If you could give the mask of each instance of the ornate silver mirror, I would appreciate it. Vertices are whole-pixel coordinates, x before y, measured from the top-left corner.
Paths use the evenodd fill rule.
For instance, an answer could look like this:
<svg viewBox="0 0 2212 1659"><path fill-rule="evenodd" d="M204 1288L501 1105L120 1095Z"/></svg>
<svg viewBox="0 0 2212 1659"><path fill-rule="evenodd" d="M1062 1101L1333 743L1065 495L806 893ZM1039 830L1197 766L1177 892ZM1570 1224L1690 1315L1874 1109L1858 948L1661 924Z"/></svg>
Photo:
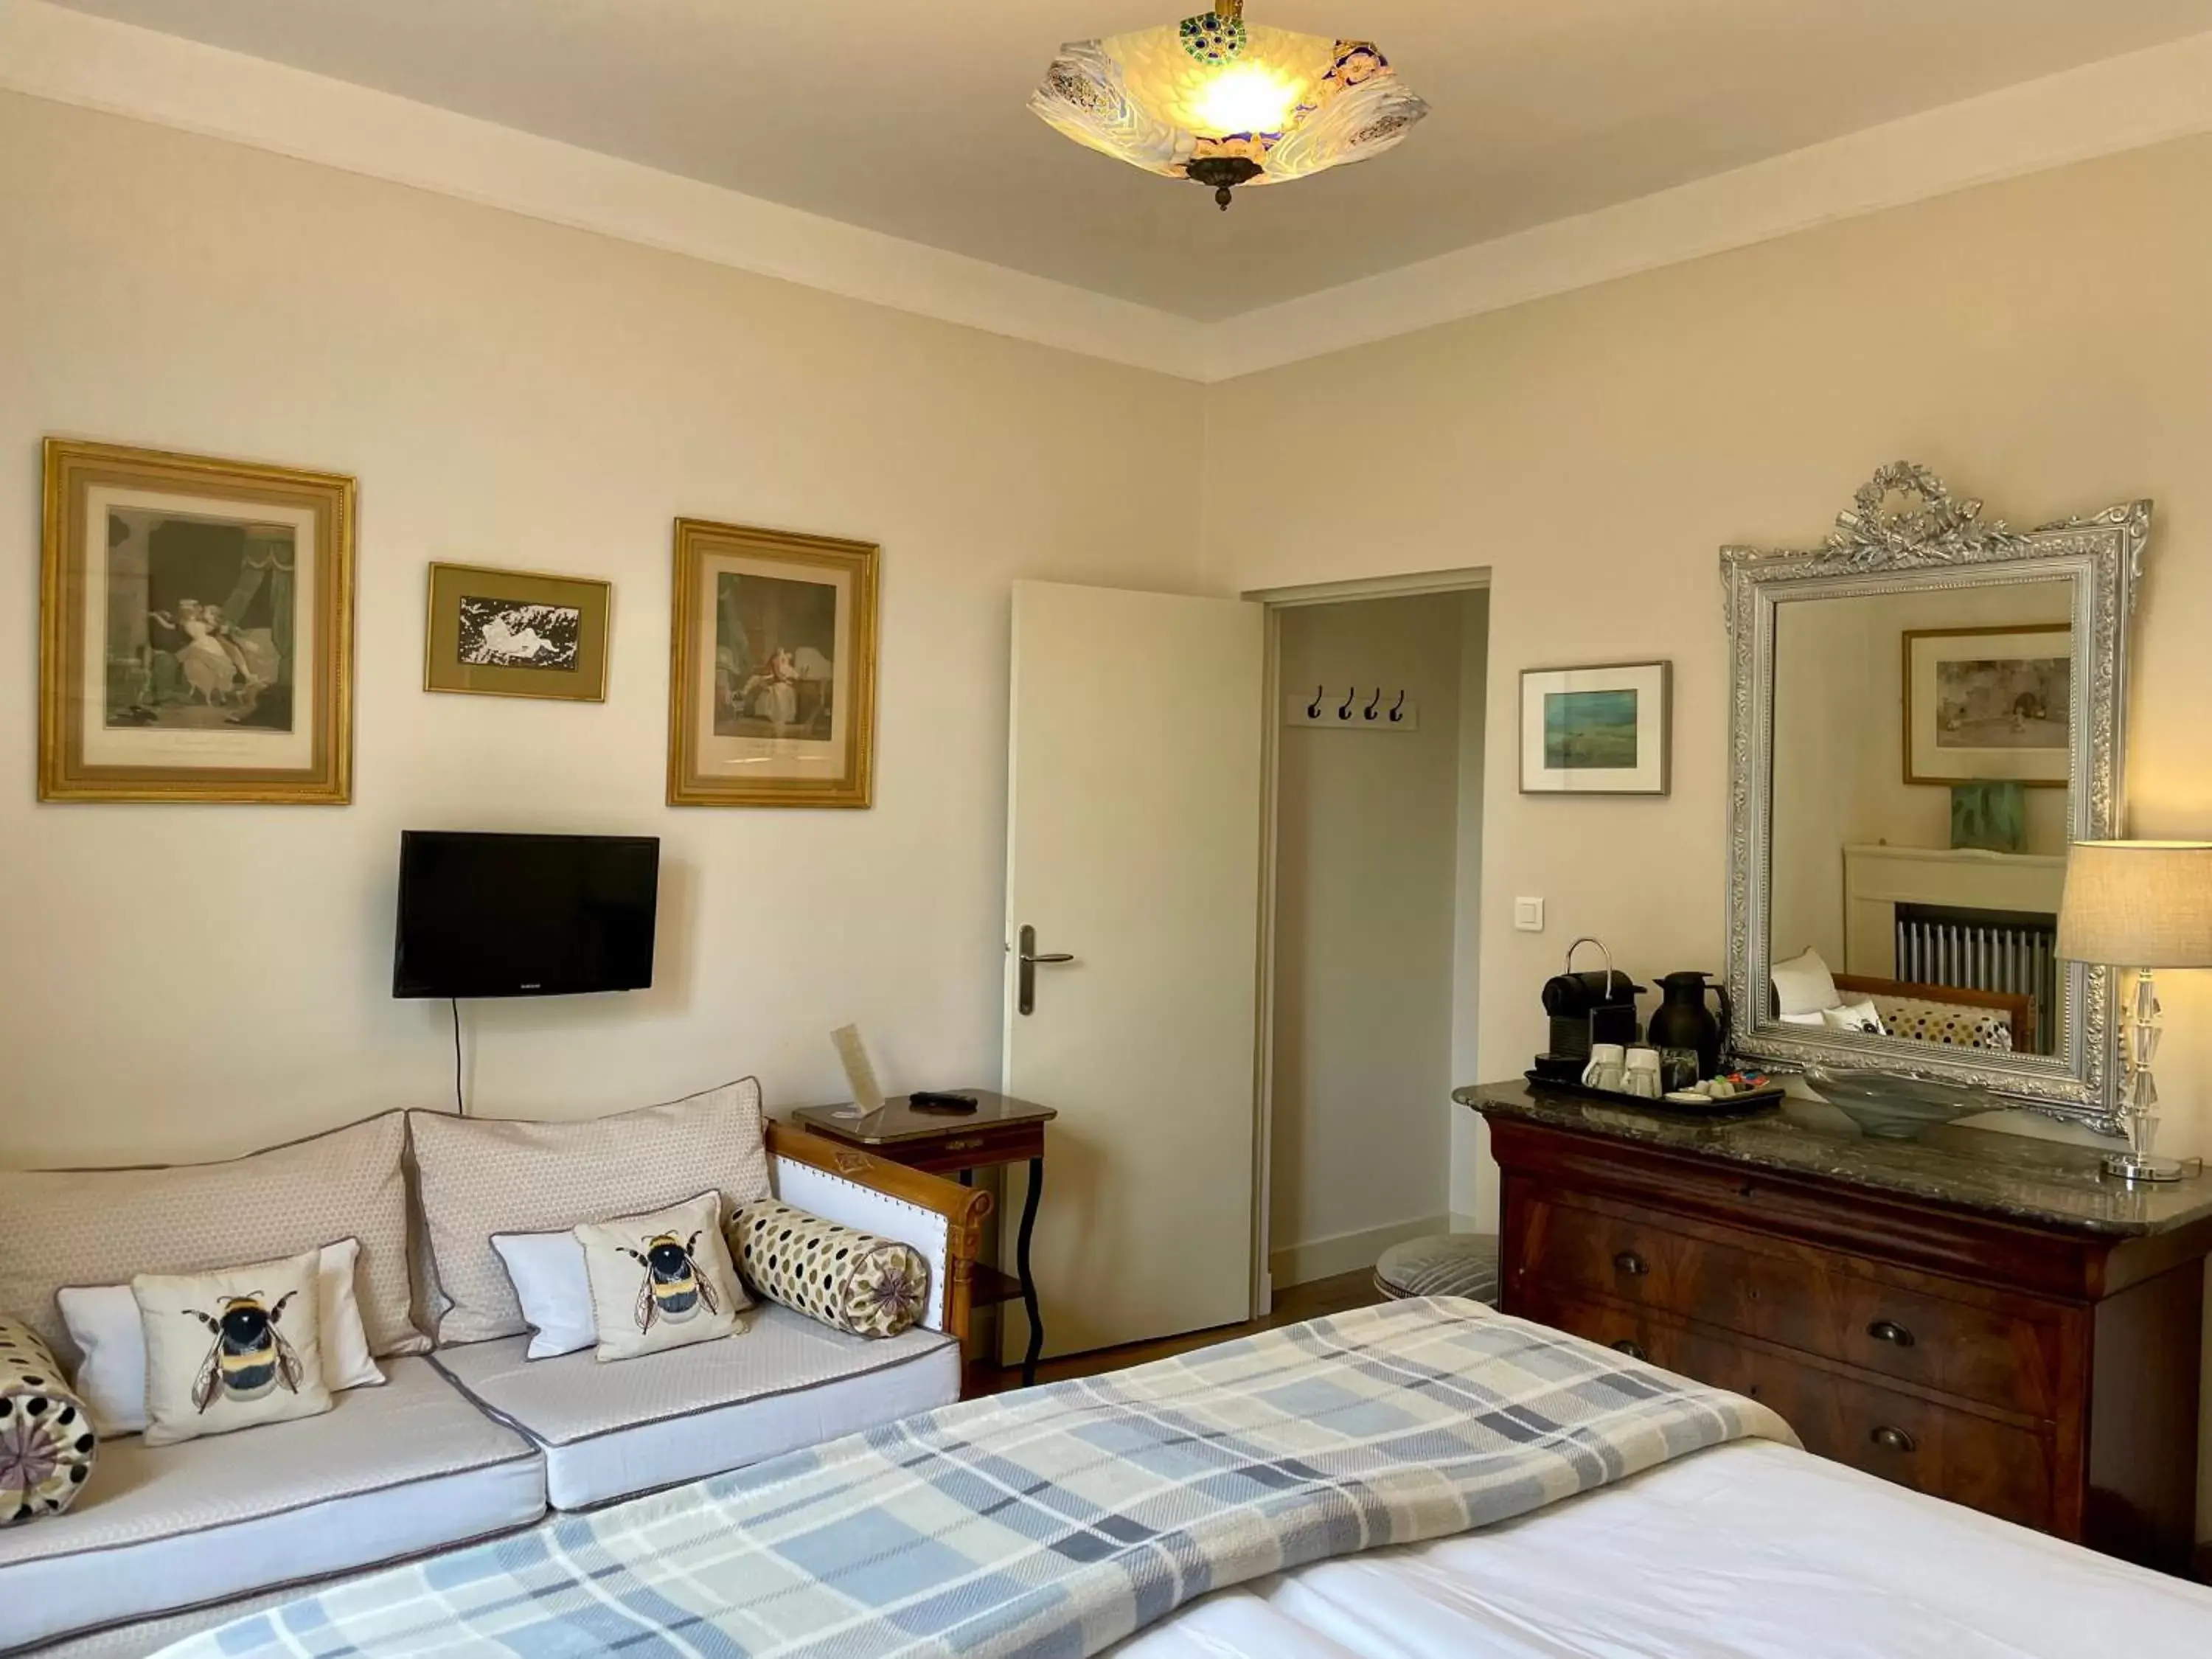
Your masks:
<svg viewBox="0 0 2212 1659"><path fill-rule="evenodd" d="M1877 1067L1992 1090L2060 1116L2106 1124L2112 1103L2111 974L2056 959L2055 926L2069 842L2120 835L2129 623L2152 512L2142 501L2021 533L1982 518L1979 501L1956 499L1926 467L1899 462L1876 473L1821 547L1803 551L1729 548L1722 555L1732 661L1729 988L1736 1012L1736 1051L1786 1069Z"/></svg>

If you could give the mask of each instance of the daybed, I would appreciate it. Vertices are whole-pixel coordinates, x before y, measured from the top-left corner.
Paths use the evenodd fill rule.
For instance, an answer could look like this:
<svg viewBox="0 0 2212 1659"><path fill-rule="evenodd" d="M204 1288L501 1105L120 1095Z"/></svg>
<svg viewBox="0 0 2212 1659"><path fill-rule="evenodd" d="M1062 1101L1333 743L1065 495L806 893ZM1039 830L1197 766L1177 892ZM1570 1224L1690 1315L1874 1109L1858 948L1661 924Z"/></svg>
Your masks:
<svg viewBox="0 0 2212 1659"><path fill-rule="evenodd" d="M462 1343L433 1341L443 1294L434 1283L437 1196L410 1179L408 1115L397 1113L228 1164L134 1172L0 1172L0 1315L25 1322L70 1366L77 1359L52 1308L55 1286L126 1281L134 1271L188 1271L319 1248L336 1234L359 1237L362 1322L387 1382L341 1394L328 1413L158 1448L133 1435L101 1440L91 1476L70 1508L0 1528L0 1654L139 1656L299 1588L529 1527L553 1510L584 1509L744 1465L958 1399L971 1266L988 1196L774 1124L766 1127L767 1177L777 1197L817 1215L913 1245L929 1262L929 1293L921 1324L900 1336L871 1341L763 1301L743 1336L603 1364L588 1351L526 1362L526 1334ZM700 1124L760 1148L757 1092L746 1086L586 1126L516 1126L530 1142L489 1164L544 1187L544 1159L582 1158L627 1214L711 1184L701 1173Z"/></svg>

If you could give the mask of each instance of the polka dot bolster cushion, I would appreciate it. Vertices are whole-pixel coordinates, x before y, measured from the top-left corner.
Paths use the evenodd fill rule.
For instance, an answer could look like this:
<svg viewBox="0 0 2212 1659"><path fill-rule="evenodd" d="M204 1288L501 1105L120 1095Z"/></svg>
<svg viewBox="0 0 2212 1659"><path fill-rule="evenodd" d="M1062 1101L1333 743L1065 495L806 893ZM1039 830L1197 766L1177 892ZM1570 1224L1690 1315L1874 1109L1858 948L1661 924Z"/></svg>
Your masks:
<svg viewBox="0 0 2212 1659"><path fill-rule="evenodd" d="M32 1519L67 1510L89 1477L99 1443L84 1406L70 1390L46 1346L21 1322L0 1317L0 1526Z"/></svg>
<svg viewBox="0 0 2212 1659"><path fill-rule="evenodd" d="M926 1259L913 1247L823 1219L771 1199L743 1206L730 1224L728 1241L743 1275L763 1296L837 1329L866 1337L885 1338L900 1334L918 1322L927 1305L929 1268Z"/></svg>

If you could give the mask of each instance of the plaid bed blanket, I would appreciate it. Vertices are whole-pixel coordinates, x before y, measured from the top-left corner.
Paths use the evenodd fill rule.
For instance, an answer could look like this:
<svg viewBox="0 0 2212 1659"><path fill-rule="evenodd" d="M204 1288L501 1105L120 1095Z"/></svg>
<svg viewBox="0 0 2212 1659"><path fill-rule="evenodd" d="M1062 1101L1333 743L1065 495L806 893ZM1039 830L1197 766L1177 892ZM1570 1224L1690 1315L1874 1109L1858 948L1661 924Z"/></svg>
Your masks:
<svg viewBox="0 0 2212 1659"><path fill-rule="evenodd" d="M1082 1659L1211 1590L1330 1556L1436 1538L1507 1519L1692 1451L1741 1437L1794 1438L1766 1408L1464 1300L1403 1301L1255 1336L1131 1370L947 1407L770 1462L341 1586L185 1642L169 1655L351 1656L701 1656L707 1659Z"/></svg>

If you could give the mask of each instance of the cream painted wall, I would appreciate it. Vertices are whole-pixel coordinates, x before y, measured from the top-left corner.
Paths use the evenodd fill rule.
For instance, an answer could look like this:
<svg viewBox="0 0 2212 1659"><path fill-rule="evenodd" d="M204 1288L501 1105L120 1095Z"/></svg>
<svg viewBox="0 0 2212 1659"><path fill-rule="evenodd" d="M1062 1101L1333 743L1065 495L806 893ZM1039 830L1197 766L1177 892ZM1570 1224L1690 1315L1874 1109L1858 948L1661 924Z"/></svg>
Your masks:
<svg viewBox="0 0 2212 1659"><path fill-rule="evenodd" d="M2131 832L2149 836L2212 834L2212 758L2202 739L2212 666L2203 641L2212 599L2212 142L2194 139L1969 191L1217 386L1207 415L1218 440L1244 459L1209 500L1207 551L1218 584L1239 589L1485 563L1493 569L1480 1037L1486 1073L1510 1076L1544 1036L1536 989L1569 938L1599 933L1638 975L1722 963L1727 673L1716 550L1726 543L1793 545L1815 541L1880 462L1917 458L2017 525L2148 494L2159 503L2137 641L2130 789ZM1516 682L1522 667L1650 656L1675 662L1674 792L1667 799L1577 799L1516 793ZM2212 1154L2212 974L2162 976L2169 1030L2160 1070L2173 1149ZM1547 933L1513 933L1508 907L1516 893L1550 898Z"/></svg>
<svg viewBox="0 0 2212 1659"><path fill-rule="evenodd" d="M1308 697L1319 684L1339 703L1351 686L1408 692L1419 708L1417 731L1345 730L1284 725L1279 733L1276 822L1271 1224L1270 1251L1276 1288L1367 1265L1396 1238L1439 1228L1448 1211L1455 893L1460 850L1461 680L1468 596L1455 592L1285 608L1279 615L1279 681L1285 697Z"/></svg>
<svg viewBox="0 0 2212 1659"><path fill-rule="evenodd" d="M653 833L664 838L663 939L649 994L470 1006L471 1101L478 1111L580 1115L644 1103L757 1070L778 1105L842 1094L827 1031L858 1019L892 1085L994 1079L999 1044L1008 586L1018 576L1189 590L1197 554L1200 388L266 154L6 94L0 95L0 545L12 578L0 751L0 904L13 940L0 965L0 1115L11 1161L219 1155L389 1106L449 1103L453 1059L447 1007L389 997L392 890L398 832L409 825ZM354 473L361 484L356 804L344 810L34 805L39 438L48 432L281 461ZM670 810L663 807L671 522L679 513L877 539L884 546L878 805L868 812ZM425 565L436 558L588 574L615 582L611 699L601 707L427 695L420 690Z"/></svg>
<svg viewBox="0 0 2212 1659"><path fill-rule="evenodd" d="M1774 954L1784 960L1810 946L1838 971L1845 970L1843 848L1847 845L1950 846L1950 789L1905 782L1903 640L1905 631L2066 623L2070 614L2071 584L2049 582L1793 603L1778 607L1777 629L1771 904ZM2068 842L2068 792L2061 787L2027 789L2027 853L2063 855Z"/></svg>

